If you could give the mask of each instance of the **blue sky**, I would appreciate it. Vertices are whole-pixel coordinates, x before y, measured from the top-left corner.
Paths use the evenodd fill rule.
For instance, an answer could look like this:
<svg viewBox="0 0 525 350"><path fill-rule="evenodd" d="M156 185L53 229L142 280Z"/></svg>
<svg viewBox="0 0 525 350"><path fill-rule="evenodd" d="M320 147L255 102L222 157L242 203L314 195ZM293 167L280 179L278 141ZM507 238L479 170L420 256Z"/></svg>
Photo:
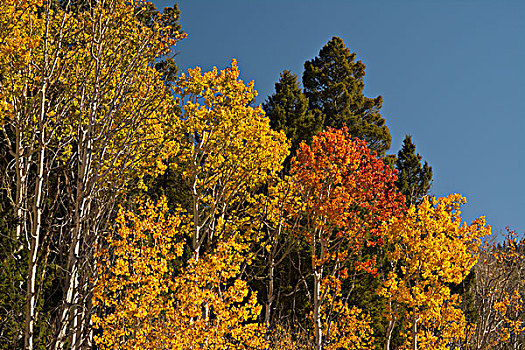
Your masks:
<svg viewBox="0 0 525 350"><path fill-rule="evenodd" d="M417 150L433 168L434 178L431 194L441 196L456 192L466 196L468 203L463 208L463 218L468 221L484 214L496 233L508 226L522 234L525 230L525 1L516 0L470 1L389 1L235 0L183 0L177 1L181 10L181 24L189 37L177 46L179 66L183 69L199 66L206 70L216 66L221 69L229 65L232 58L237 58L243 81L254 81L259 94L258 102L262 103L273 92L280 73L287 68L302 77L304 62L313 58L332 36L339 36L366 66L365 95L371 97L381 94L384 99L382 111L393 138L391 153L397 153L406 134L411 134ZM159 10L175 1L155 0Z"/></svg>

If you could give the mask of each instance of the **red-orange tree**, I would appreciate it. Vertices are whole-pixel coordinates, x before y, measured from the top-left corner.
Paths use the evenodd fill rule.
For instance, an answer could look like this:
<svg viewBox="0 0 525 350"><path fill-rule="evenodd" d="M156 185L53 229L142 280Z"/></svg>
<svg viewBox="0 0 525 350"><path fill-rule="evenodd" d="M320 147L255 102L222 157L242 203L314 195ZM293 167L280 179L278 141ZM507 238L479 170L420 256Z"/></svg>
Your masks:
<svg viewBox="0 0 525 350"><path fill-rule="evenodd" d="M351 138L346 127L339 130L330 128L314 138L311 146L302 143L296 157L292 161L291 175L294 182L295 190L299 197L301 209L295 212L302 217L299 234L307 239L311 249L311 262L314 284L310 294L312 299L315 342L315 349L321 349L332 342L333 334L330 327L335 327L338 318L345 317L344 310L350 310L340 301L349 298L341 294L341 281L347 277L349 270L376 272L374 258L364 259L360 257L364 247L383 244L379 228L381 223L400 213L404 200L403 196L396 192L394 182L396 178L395 171L386 166L367 146L365 142Z"/></svg>

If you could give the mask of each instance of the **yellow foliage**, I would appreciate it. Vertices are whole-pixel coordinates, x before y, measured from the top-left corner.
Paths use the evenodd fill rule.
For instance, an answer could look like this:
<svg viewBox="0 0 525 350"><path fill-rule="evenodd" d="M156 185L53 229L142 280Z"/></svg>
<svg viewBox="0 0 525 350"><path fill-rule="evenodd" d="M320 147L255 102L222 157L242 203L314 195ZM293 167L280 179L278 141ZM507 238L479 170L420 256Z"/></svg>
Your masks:
<svg viewBox="0 0 525 350"><path fill-rule="evenodd" d="M179 99L183 113L176 136L179 143L179 150L174 160L181 169L183 178L191 192L192 219L194 226L192 249L198 253L204 239L223 239L236 235L240 239L257 239L258 233L253 216L258 216L261 205L266 202L266 197L259 189L274 179L288 153L289 143L282 132L278 133L271 129L262 109L250 105L257 94L253 87L253 82L246 86L239 78L239 72L235 59L232 65L221 72L215 68L209 72L202 73L200 68L190 69L177 80L174 90Z"/></svg>
<svg viewBox="0 0 525 350"><path fill-rule="evenodd" d="M199 258L184 262L183 256L186 238L191 227L186 216L181 210L169 211L164 199L155 206L150 201L141 207L137 214L121 210L118 218L116 235L108 238L108 247L99 251L99 277L94 290L94 303L103 311L91 319L103 333L94 340L101 349L210 349L255 349L264 347L264 329L255 322L261 308L257 303L256 294L249 291L245 281L238 279L241 264L245 261L246 246L228 240L219 242L215 250Z"/></svg>
<svg viewBox="0 0 525 350"><path fill-rule="evenodd" d="M183 112L181 129L179 130L181 149L177 160L179 164L188 163L185 173L188 178L195 178L197 188L215 188L219 183L223 200L231 205L240 198L252 197L250 191L259 186L281 169L283 160L288 154L289 143L283 133L273 131L269 125L269 119L264 116L264 112L260 106L254 107L250 106L257 95L252 82L246 85L239 78L240 72L234 59L227 70L219 71L214 66L213 71L202 73L200 68L191 69L180 77L174 88L181 100ZM209 194L201 194L204 202L212 200Z"/></svg>
<svg viewBox="0 0 525 350"><path fill-rule="evenodd" d="M490 234L490 227L486 226L483 218L476 219L471 225L462 224L460 214L460 205L465 203L465 199L457 193L438 200L426 197L418 208L412 206L403 218L394 218L384 226L385 237L394 249L389 253L389 257L398 270L391 271L379 291L382 296L386 297L390 305L402 305L408 312L404 319L412 324L404 348L411 348L416 335L412 334L414 327L417 331L418 349L449 349L456 339L465 339L466 320L459 307L460 299L458 295L452 295L446 283L460 283L476 263L478 258L478 249L481 243L480 238ZM396 313L397 308L391 307L387 310L387 319L399 319L402 315Z"/></svg>
<svg viewBox="0 0 525 350"><path fill-rule="evenodd" d="M519 334L525 331L525 321L516 318L515 316L520 314L523 310L524 301L518 289L514 289L513 293L504 292L502 300L494 302L493 309L499 314L497 318L501 320L501 327L498 331L500 338L494 345L500 342L504 342L505 343L509 341L512 334Z"/></svg>
<svg viewBox="0 0 525 350"><path fill-rule="evenodd" d="M373 343L374 339L373 335L372 322L370 316L365 314L362 310L356 307L349 307L348 304L344 304L338 299L330 308L338 313L333 322L329 324L326 319L323 323L324 327L323 332L325 337L328 330L327 324L330 325L330 333L327 342L323 349L330 350L346 349L351 350L362 350L373 349ZM327 307L324 307L322 314L325 319L328 312Z"/></svg>
<svg viewBox="0 0 525 350"><path fill-rule="evenodd" d="M135 15L134 3L122 0L96 6L90 11L64 11L52 1L34 0L5 0L0 7L0 75L4 77L0 89L0 125L7 124L6 128L19 129L23 142L31 142L38 128L47 135L46 146L54 148L60 160L67 162L80 153L79 148L85 147L91 154L86 155L86 159L95 159L98 173L97 180L111 188L121 188L127 180L149 174L154 175L164 170L160 162L176 152L177 144L168 138L179 120L174 114L174 103L159 74L152 66L155 61L186 35L169 36L161 20L154 28L148 28L141 24Z"/></svg>
<svg viewBox="0 0 525 350"><path fill-rule="evenodd" d="M250 291L245 281L239 279L241 264L250 263L250 244L258 239L260 228L254 219L267 201L265 194L256 191L263 185L273 180L288 152L288 143L284 135L271 130L262 110L249 106L256 95L252 84L246 85L238 79L239 73L234 60L232 67L220 72L216 70L202 74L198 67L181 76L173 88L181 103L182 117L172 125L170 140L175 144L174 151L162 162L171 161L182 170L182 177L191 191L191 204L184 209L177 207L169 214L164 200L154 207L150 202L143 206L137 214L121 211L116 238L108 238L108 248L100 250L100 258L115 256L115 261L102 261L99 280L94 295L95 303L106 306L103 313L92 320L103 331L96 341L103 349L154 348L191 349L254 349L266 346L264 338L266 330L255 321L262 308L257 303L256 294Z"/></svg>

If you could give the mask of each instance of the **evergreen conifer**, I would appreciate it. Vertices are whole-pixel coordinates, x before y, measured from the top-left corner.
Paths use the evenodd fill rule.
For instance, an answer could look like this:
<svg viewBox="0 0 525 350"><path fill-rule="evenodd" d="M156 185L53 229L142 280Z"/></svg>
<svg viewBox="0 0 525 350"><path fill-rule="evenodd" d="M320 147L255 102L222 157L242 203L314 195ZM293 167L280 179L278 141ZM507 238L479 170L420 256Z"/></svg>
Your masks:
<svg viewBox="0 0 525 350"><path fill-rule="evenodd" d="M381 157L390 148L391 136L383 118L380 113L382 105L382 96L371 98L365 97L363 93L364 88L365 64L361 61L355 61L356 54L351 52L344 44L341 38L333 37L320 51L319 56L309 61L305 62L303 78L304 92L309 101L309 111L318 119L322 121L323 127L333 127L338 128L346 124L351 135L367 142L369 147Z"/></svg>
<svg viewBox="0 0 525 350"><path fill-rule="evenodd" d="M415 152L415 146L411 139L411 136L406 135L402 148L398 153L397 159L395 165L397 170L399 171L396 185L401 193L405 196L408 207L413 204L418 204L428 192L431 186L432 178L432 168L426 161L422 167L421 162L422 156L421 156Z"/></svg>

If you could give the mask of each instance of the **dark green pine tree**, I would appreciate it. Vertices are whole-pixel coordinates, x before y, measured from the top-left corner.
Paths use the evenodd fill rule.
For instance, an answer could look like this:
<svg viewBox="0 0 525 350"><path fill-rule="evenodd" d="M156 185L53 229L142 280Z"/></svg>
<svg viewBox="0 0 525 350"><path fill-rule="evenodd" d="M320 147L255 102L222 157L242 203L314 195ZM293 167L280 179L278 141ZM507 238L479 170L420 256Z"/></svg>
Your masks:
<svg viewBox="0 0 525 350"><path fill-rule="evenodd" d="M291 142L290 156L285 160L285 167L287 168L291 158L295 153L301 141L310 142L315 134L320 130L322 125L320 119L307 112L308 108L308 100L302 91L297 80L297 76L291 72L286 70L281 73L279 82L275 83L275 93L267 98L266 102L263 104L263 108L270 119L270 126L277 131L283 130L288 138Z"/></svg>
<svg viewBox="0 0 525 350"><path fill-rule="evenodd" d="M426 161L422 167L421 162L422 156L416 154L415 149L416 148L409 135L406 135L401 149L398 154L395 166L399 173L396 185L401 193L406 197L407 206L419 203L428 192L430 188L432 180L432 167L430 167Z"/></svg>
<svg viewBox="0 0 525 350"><path fill-rule="evenodd" d="M382 97L370 98L364 96L363 91L364 87L365 65L360 61L355 61L356 54L351 52L339 37L333 37L320 51L319 56L310 61L305 62L303 78L304 93L309 100L309 109L315 116L323 121L323 127L334 127L338 128L346 124L351 135L366 141L371 149L376 151L379 156L383 156L386 150L390 149L391 136L383 118L380 113L382 105Z"/></svg>

